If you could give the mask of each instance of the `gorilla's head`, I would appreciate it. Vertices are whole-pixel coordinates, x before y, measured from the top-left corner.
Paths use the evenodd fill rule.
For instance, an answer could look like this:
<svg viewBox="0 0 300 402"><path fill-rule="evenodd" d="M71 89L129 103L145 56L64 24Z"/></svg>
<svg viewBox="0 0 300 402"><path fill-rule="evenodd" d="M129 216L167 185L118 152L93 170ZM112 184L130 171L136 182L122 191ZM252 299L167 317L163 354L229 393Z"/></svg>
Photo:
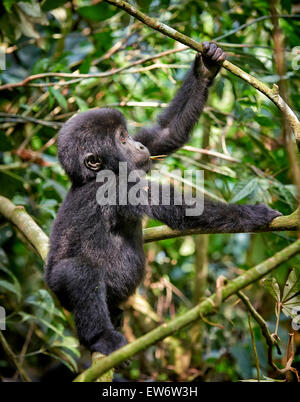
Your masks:
<svg viewBox="0 0 300 402"><path fill-rule="evenodd" d="M103 169L109 169L118 175L119 169L119 162L127 162L128 170L141 169L145 171L149 170L151 165L148 149L140 143L133 140L128 134L125 118L122 113L117 110L106 108L99 108L80 113L67 121L60 130L58 138L58 156L60 162L73 183L79 184L84 183L89 180L95 178L97 172Z"/></svg>

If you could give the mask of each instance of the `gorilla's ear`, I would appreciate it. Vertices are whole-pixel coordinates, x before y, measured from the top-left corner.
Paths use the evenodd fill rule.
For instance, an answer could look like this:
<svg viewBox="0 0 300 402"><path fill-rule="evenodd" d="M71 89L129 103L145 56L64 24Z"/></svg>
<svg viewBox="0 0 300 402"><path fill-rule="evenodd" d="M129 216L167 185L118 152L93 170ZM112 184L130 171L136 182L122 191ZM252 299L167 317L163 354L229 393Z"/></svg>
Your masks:
<svg viewBox="0 0 300 402"><path fill-rule="evenodd" d="M95 155L91 153L89 153L85 155L84 162L85 166L89 169L93 171L99 171L101 168L102 161L100 157Z"/></svg>

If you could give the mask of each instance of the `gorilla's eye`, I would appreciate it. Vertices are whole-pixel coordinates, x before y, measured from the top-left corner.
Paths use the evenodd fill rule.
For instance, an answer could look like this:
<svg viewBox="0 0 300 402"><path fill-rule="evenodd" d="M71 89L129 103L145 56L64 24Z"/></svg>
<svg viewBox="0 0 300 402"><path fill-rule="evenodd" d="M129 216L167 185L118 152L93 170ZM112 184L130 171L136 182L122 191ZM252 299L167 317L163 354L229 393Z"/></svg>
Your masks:
<svg viewBox="0 0 300 402"><path fill-rule="evenodd" d="M97 171L101 169L101 158L98 156L96 156L91 153L87 154L84 160L84 163L87 168L94 171Z"/></svg>

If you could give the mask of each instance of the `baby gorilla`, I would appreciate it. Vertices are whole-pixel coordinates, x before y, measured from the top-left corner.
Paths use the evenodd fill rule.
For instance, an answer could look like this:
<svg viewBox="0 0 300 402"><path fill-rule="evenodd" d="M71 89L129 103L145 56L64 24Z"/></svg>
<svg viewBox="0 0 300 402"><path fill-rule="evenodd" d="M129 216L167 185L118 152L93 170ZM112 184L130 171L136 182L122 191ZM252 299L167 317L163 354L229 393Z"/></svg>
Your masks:
<svg viewBox="0 0 300 402"><path fill-rule="evenodd" d="M252 231L265 226L280 214L264 205L242 205L224 204L205 199L203 213L198 216L187 216L186 212L187 204L179 205L164 205L151 202L151 194L149 190L149 203L145 205L136 205L120 203L116 205L99 205L96 199L97 192L102 184L96 180L97 173L103 171L111 171L119 178L119 162L126 162L128 173L138 169L147 172L151 169L150 155L169 154L180 148L188 139L193 126L197 122L205 104L209 87L220 68L220 63L225 60L225 53L213 43L203 43L203 55L198 54L181 87L169 106L158 118L157 124L149 128L142 129L133 139L128 135L125 118L119 111L107 108L91 110L77 115L68 121L59 132L58 145L58 155L61 163L72 182L72 186L59 210L53 225L50 242L50 250L46 267L46 282L58 297L64 307L73 312L80 342L92 351L109 354L127 343L126 338L117 330L120 324L120 304L128 299L142 280L144 272L145 261L143 248L142 217L146 215L159 220L175 229L201 228L209 230L222 229L226 231Z"/></svg>

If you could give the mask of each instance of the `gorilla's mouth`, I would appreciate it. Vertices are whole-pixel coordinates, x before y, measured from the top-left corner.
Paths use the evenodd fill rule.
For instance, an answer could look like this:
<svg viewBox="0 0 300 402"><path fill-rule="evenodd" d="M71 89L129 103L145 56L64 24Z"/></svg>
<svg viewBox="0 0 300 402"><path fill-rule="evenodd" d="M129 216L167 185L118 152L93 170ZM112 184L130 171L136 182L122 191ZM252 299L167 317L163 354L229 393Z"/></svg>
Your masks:
<svg viewBox="0 0 300 402"><path fill-rule="evenodd" d="M143 170L147 173L151 170L152 164L152 162L149 156L148 157L143 159L144 160L140 160L136 163L136 167Z"/></svg>

